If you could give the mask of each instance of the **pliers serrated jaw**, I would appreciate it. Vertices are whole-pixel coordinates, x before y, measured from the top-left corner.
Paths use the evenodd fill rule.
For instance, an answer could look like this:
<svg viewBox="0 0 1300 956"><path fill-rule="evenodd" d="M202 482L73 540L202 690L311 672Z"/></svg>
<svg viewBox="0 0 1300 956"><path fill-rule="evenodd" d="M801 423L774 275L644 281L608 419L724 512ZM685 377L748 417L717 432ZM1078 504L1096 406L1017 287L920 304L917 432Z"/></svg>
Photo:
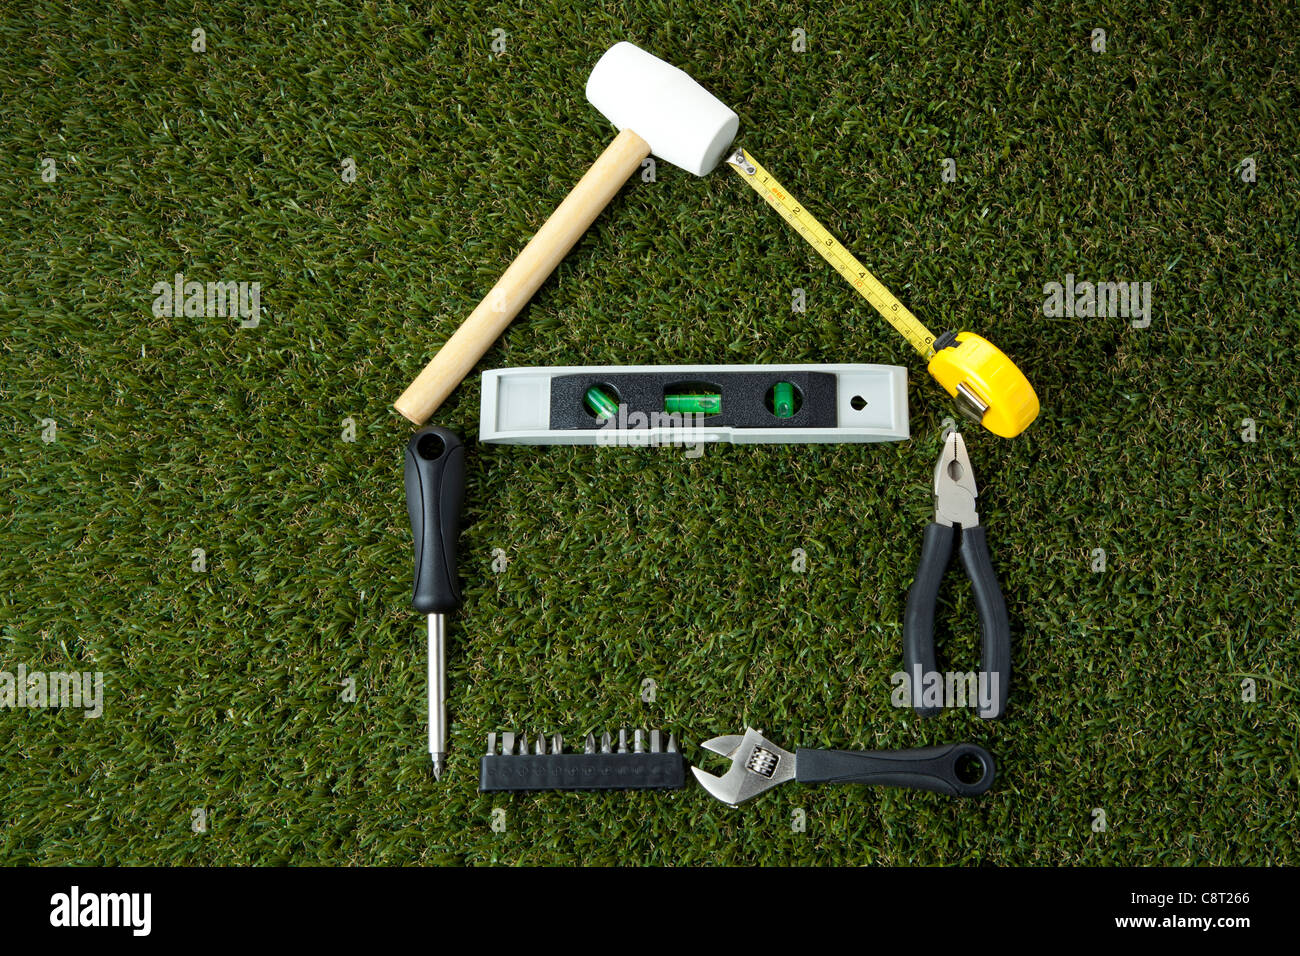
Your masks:
<svg viewBox="0 0 1300 956"><path fill-rule="evenodd" d="M947 526L975 527L979 522L976 500L978 491L964 441L960 433L954 431L946 439L942 453L935 466L933 488L935 508L934 522Z"/></svg>

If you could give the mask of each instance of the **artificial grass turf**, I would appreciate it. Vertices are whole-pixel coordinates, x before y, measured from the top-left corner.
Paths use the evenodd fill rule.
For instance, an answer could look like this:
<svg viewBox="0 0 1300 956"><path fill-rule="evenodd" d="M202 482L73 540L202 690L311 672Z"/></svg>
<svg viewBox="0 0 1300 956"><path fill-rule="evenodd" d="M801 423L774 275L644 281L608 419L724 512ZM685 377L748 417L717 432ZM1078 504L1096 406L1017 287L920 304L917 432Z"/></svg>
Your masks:
<svg viewBox="0 0 1300 956"><path fill-rule="evenodd" d="M1297 39L1286 15L1252 3L993 5L565 5L533 2L397 8L382 4L23 4L0 15L4 456L0 474L0 668L103 670L106 714L0 710L0 863L1296 863L1298 614L1296 245ZM1012 442L966 429L992 550L1013 622L1015 675L1008 717L993 725L953 712L923 724L889 704L889 675L900 667L902 610L930 507L928 480L949 404L902 341L727 168L701 180L660 163L654 184L633 179L480 366L870 361L909 365L913 440L885 446L715 447L693 460L678 451L478 446L478 383L466 382L435 417L470 440L463 608L451 625L449 777L435 786L424 749L424 623L408 608L411 564L399 469L409 426L389 404L472 307L612 133L581 95L591 64L622 38L683 66L742 115L740 139L930 326L982 332L1020 362L1044 402L1041 419ZM787 786L734 811L694 787L673 793L477 795L476 759L488 731L671 727L695 762L699 741L749 723L787 747L883 748L971 739L998 755L1000 782L978 801L886 790ZM262 323L151 315L152 285L174 275L262 283ZM1066 277L1154 282L1153 321L1045 318L1043 286ZM964 585L944 590L945 661L976 666L975 613ZM1092 28L1107 29L1106 53L1090 50ZM193 28L206 29L207 52L190 52ZM793 288L806 289L808 311L791 312ZM941 181L943 158L956 158L957 182Z"/></svg>

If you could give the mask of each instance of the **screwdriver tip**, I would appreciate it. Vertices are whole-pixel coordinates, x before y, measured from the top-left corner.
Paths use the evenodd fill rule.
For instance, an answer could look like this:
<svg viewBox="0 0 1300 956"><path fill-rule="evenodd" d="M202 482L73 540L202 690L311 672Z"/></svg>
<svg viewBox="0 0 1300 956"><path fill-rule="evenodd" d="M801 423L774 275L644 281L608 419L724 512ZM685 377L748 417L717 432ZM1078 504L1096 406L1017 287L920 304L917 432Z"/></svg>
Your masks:
<svg viewBox="0 0 1300 956"><path fill-rule="evenodd" d="M443 772L445 755L441 754L432 754L432 768L435 781L440 781Z"/></svg>

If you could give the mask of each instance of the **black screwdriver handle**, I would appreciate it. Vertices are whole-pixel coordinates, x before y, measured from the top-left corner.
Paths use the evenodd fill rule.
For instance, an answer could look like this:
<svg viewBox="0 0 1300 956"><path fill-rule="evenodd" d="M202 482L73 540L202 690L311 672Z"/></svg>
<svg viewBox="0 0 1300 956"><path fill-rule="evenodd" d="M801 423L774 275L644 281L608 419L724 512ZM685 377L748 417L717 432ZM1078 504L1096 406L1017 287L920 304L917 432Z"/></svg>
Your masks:
<svg viewBox="0 0 1300 956"><path fill-rule="evenodd" d="M415 570L412 606L421 613L447 613L460 605L461 597L456 565L457 543L465 480L464 447L456 434L442 427L427 427L414 434L405 449L405 493L412 532Z"/></svg>
<svg viewBox="0 0 1300 956"><path fill-rule="evenodd" d="M951 744L942 746L893 751L836 751L797 749L795 756L796 781L808 784L830 783L837 784L851 783L925 790L953 796L976 796L989 790L996 773L995 760L989 752L974 744ZM963 780L958 767L964 758L971 758L979 764L980 777L972 781Z"/></svg>

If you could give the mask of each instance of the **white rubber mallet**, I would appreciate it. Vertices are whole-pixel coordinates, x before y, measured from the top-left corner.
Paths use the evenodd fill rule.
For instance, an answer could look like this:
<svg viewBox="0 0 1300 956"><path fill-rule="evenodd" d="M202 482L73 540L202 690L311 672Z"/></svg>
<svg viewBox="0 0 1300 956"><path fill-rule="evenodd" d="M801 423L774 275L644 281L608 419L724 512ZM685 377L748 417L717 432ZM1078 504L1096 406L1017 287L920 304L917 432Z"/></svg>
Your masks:
<svg viewBox="0 0 1300 956"><path fill-rule="evenodd" d="M641 163L651 154L701 177L715 168L734 139L738 125L737 115L681 70L624 41L606 50L587 80L586 95L590 102L621 131L546 221L489 292L393 406L415 424L423 424L472 369Z"/></svg>

